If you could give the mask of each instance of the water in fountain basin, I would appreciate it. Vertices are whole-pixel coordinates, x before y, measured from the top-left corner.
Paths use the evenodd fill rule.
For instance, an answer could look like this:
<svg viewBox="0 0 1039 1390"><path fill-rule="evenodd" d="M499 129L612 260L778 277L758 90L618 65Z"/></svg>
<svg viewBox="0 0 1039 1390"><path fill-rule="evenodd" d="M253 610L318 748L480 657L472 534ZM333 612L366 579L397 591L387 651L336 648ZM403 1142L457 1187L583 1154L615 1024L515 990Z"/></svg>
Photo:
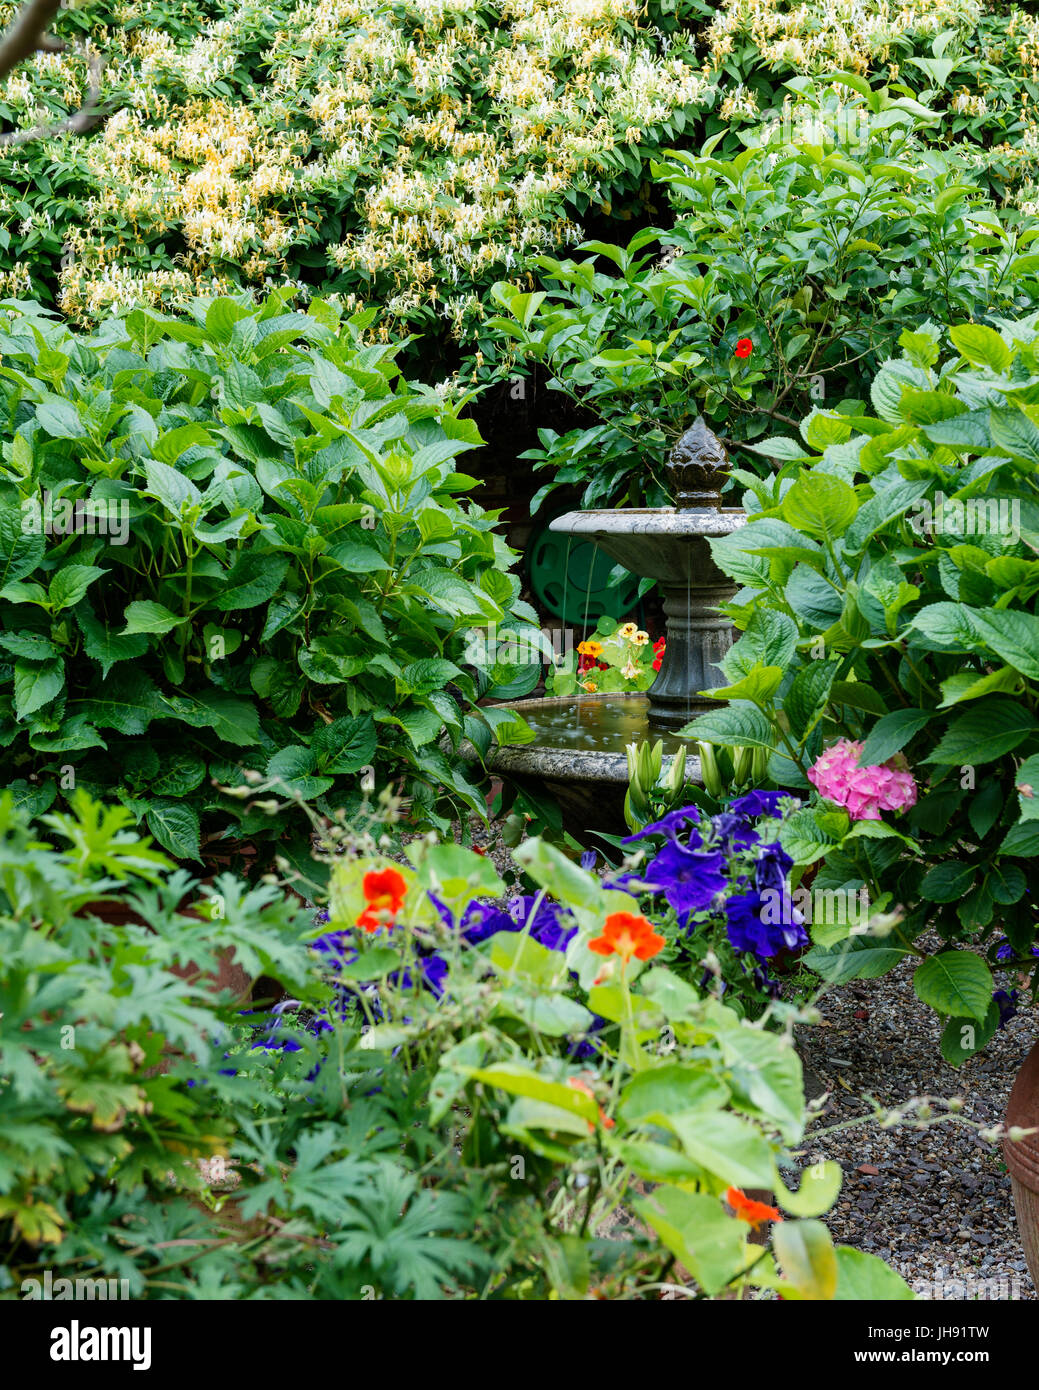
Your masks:
<svg viewBox="0 0 1039 1390"><path fill-rule="evenodd" d="M652 729L647 720L648 703L645 696L616 694L609 697L583 698L527 703L520 711L535 735L533 746L555 750L590 750L623 755L627 743L663 739L665 756L676 752L684 742L672 732Z"/></svg>

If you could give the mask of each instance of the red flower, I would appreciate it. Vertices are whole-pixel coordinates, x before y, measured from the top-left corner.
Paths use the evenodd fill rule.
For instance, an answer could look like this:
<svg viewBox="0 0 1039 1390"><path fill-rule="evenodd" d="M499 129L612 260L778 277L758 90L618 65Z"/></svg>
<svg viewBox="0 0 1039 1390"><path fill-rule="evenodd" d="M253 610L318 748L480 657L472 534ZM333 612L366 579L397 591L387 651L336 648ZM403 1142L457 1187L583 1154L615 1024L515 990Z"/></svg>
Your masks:
<svg viewBox="0 0 1039 1390"><path fill-rule="evenodd" d="M655 672L659 672L662 666L662 657L657 657L652 663L652 667Z"/></svg>
<svg viewBox="0 0 1039 1390"><path fill-rule="evenodd" d="M589 942L589 949L604 956L617 953L626 964L633 956L644 961L653 958L666 944L665 938L655 933L651 924L644 917L625 912L616 912L607 917L602 934Z"/></svg>
<svg viewBox="0 0 1039 1390"><path fill-rule="evenodd" d="M595 1096L593 1091L587 1080L580 1076L572 1076L567 1078L566 1084L570 1087L581 1092L594 1100ZM616 1122L606 1115L601 1105L598 1107L600 1121L606 1129L612 1129L616 1127ZM589 1132L594 1132L595 1126L593 1122L587 1121Z"/></svg>
<svg viewBox="0 0 1039 1390"><path fill-rule="evenodd" d="M750 338L744 337L737 341L734 351L734 355L738 358L743 359L751 355L754 346L753 342Z"/></svg>
<svg viewBox="0 0 1039 1390"><path fill-rule="evenodd" d="M726 1190L725 1199L738 1219L745 1221L755 1230L768 1221L779 1222L783 1219L777 1208L748 1198L739 1188L731 1187Z"/></svg>
<svg viewBox="0 0 1039 1390"><path fill-rule="evenodd" d="M392 925L392 919L399 912L407 892L407 885L403 876L393 867L366 873L363 880L363 891L367 906L356 919L356 925L368 932L374 932L384 925Z"/></svg>

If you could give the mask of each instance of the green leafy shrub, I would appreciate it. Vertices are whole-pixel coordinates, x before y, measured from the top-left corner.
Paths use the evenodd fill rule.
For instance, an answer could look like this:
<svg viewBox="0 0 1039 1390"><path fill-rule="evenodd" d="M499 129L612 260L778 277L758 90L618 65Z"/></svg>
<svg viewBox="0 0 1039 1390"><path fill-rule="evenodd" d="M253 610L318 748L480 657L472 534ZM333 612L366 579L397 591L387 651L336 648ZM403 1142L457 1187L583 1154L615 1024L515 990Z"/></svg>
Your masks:
<svg viewBox="0 0 1039 1390"><path fill-rule="evenodd" d="M1039 225L1002 217L954 161L922 147L912 103L875 94L869 106L841 104L834 92L802 107L820 122L815 134L774 124L745 137L750 147L730 159L679 156L655 167L676 205L673 229L640 231L625 248L592 241L583 260L544 260L546 291L530 296L503 282L495 293L512 315L493 322L516 340L520 357L550 369L552 386L595 414L589 425L564 433L540 430L541 447L526 454L554 472L534 504L560 484L581 485L585 507L620 501L661 505L670 502L662 470L669 449L699 411L730 447L743 444L769 459L788 457L765 437L823 402L853 411L861 407L862 381L893 351L900 332L939 312L949 320L1024 313L1036 303L1038 259L1029 253ZM600 256L613 263L608 274L596 266Z"/></svg>
<svg viewBox="0 0 1039 1390"><path fill-rule="evenodd" d="M350 810L391 779L412 802L414 822L446 825L454 806L484 814L484 798L437 744L444 728L456 746L464 732L486 751L491 719L466 712L483 686L466 670L472 629L506 622L520 588L492 514L459 499L474 481L455 469L455 459L481 442L475 426L452 401L401 380L391 347L366 341L372 313L344 321L321 302L308 315L284 312L280 294L258 307L228 299L194 302L192 319L168 322L138 311L87 336L73 336L30 304L6 310L0 342L6 433L1 489L0 734L7 782L38 812L73 785L120 800L173 855L198 860L201 834L238 838L281 836L291 824L228 793L251 772L256 795Z"/></svg>
<svg viewBox="0 0 1039 1390"><path fill-rule="evenodd" d="M30 838L8 795L0 800L0 1287L9 1298L39 1295L43 1279L124 1278L132 1298L654 1298L679 1261L689 1293L710 1298L747 1283L794 1298L909 1298L904 1282L874 1257L833 1245L820 1220L841 1185L838 1164L812 1164L796 1184L784 1169L805 1128L801 1066L788 1039L749 1024L658 966L632 959L607 982L592 982L609 962L589 949L611 911L630 902L537 841L524 847L523 864L578 930L565 954L534 939L533 928L496 930L495 908L480 904L505 888L488 861L456 845L412 844L413 867L341 857L333 874L331 922L316 927L271 883L249 891L229 874L202 888L138 838L123 807L105 811L79 793L71 813L46 818L60 849ZM212 971L228 945L250 979L265 974L293 993L267 1015L241 1014L243 1000L172 976L173 964ZM751 1228L724 1205L742 1185L770 1188L790 1218L775 1226L771 1250L747 1243ZM353 924L400 886L387 926L370 934ZM621 1201L634 1208L641 1225L612 1231L601 1224ZM588 1056L573 1055L594 1014L604 1020Z"/></svg>
<svg viewBox="0 0 1039 1390"><path fill-rule="evenodd" d="M822 864L815 885L853 893L866 886L876 913L888 915L882 937L824 922L806 961L830 980L878 976L908 955L922 957L915 981L920 997L948 1018L942 1049L957 1062L988 1040L1000 1021L991 970L1031 971L1033 994L1039 979L1036 912L1028 891L1028 860L1039 854L1039 721L1035 712L1039 677L1039 502L1034 484L1039 457L1039 343L1036 314L995 328L968 322L947 331L956 355L943 358L943 332L932 325L902 335L903 355L884 364L870 388L875 414L814 413L802 425L801 438L778 441L792 461L771 482L752 480L750 524L712 546L716 562L741 585L731 610L744 634L721 663L731 685L712 694L732 703L693 722L688 731L700 740L775 749L768 771L780 785L803 788L825 745L840 737L861 745L860 766L880 767L902 757L920 785L918 799L898 821L819 798L785 823L781 842L800 865ZM945 946L931 956L918 942L925 929L937 930Z"/></svg>

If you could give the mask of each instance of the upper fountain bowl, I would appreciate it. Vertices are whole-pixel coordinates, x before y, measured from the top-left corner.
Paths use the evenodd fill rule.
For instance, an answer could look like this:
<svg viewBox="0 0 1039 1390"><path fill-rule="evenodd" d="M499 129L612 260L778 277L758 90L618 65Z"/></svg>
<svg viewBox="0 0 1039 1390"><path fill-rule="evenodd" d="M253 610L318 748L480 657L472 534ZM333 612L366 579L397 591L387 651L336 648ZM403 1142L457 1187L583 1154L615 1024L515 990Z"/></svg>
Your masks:
<svg viewBox="0 0 1039 1390"><path fill-rule="evenodd" d="M568 512L550 523L551 531L579 536L596 541L614 559L631 572L676 588L685 587L707 569L717 575L717 582L724 585L725 580L706 559L706 541L730 534L747 523L747 515L742 508L704 507L690 508L596 510Z"/></svg>

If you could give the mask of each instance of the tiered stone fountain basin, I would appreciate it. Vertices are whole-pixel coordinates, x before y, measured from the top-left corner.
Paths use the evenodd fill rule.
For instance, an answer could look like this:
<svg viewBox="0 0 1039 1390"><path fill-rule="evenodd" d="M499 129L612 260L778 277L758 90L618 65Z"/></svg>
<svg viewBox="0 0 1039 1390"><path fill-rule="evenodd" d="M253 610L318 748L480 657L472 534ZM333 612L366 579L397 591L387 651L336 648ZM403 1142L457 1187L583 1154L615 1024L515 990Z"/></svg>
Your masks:
<svg viewBox="0 0 1039 1390"><path fill-rule="evenodd" d="M628 782L626 744L663 738L665 755L673 755L683 741L676 734L694 717L718 705L696 693L727 684L717 664L732 644L732 624L717 610L736 590L712 560L708 540L731 534L747 522L743 509L721 507L719 489L727 459L721 445L699 418L672 451L669 472L677 504L674 508L573 511L552 521L551 530L593 541L630 572L656 580L661 587L666 621L666 647L661 670L648 694L607 694L520 700L504 705L520 714L535 732L535 742L494 749L486 762L491 772L558 801L566 828L580 840L591 831L623 831L623 802ZM700 781L699 759L690 753L685 774L690 780Z"/></svg>

